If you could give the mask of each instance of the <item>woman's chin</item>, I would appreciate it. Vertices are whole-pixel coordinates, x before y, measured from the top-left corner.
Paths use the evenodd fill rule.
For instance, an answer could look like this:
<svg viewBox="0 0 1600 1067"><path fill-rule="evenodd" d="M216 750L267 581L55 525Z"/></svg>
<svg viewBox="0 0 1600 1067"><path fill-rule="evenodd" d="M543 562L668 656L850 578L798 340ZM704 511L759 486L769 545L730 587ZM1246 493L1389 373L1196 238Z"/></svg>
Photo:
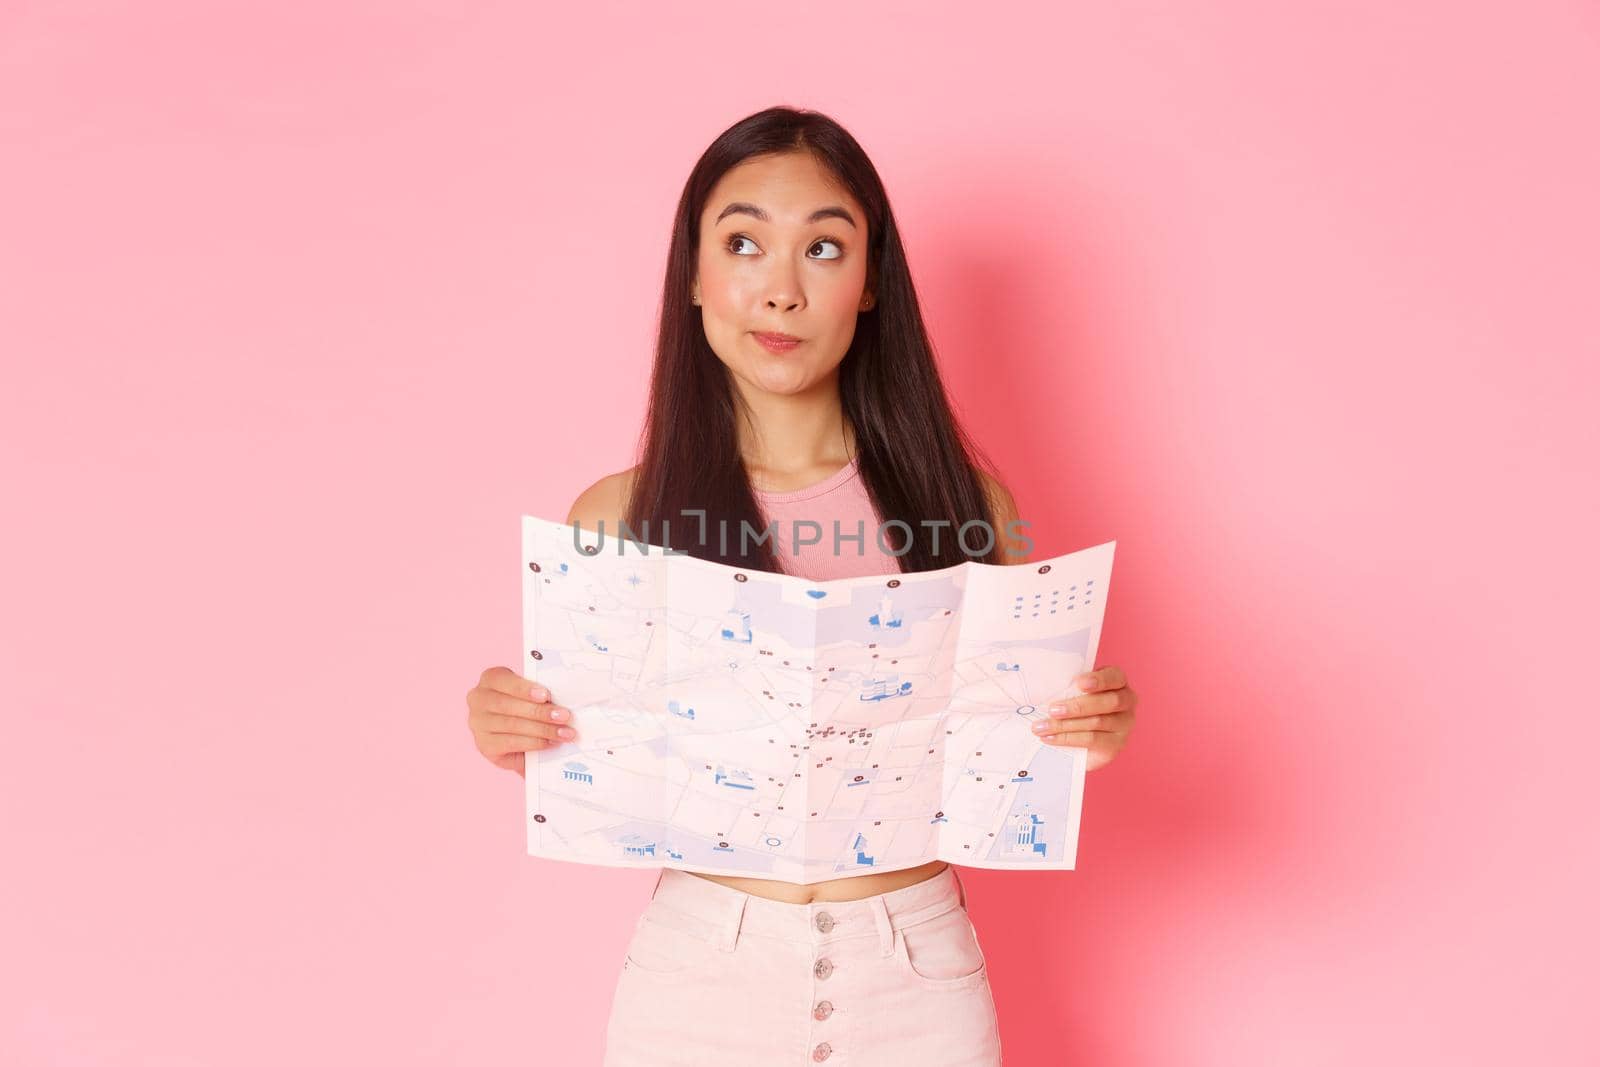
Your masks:
<svg viewBox="0 0 1600 1067"><path fill-rule="evenodd" d="M788 395L802 393L816 385L816 378L806 368L792 364L754 368L751 379L756 386L769 393Z"/></svg>

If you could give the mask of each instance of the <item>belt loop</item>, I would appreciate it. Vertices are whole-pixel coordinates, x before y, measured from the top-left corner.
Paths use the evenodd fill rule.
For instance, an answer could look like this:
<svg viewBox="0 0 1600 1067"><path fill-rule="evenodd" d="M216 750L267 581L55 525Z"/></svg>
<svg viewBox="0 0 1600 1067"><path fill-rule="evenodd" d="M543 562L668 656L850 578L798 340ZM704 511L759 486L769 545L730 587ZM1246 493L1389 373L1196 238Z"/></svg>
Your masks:
<svg viewBox="0 0 1600 1067"><path fill-rule="evenodd" d="M730 953L735 950L747 903L750 899L750 894L741 892L730 909L722 929L718 931L719 948Z"/></svg>
<svg viewBox="0 0 1600 1067"><path fill-rule="evenodd" d="M963 882L955 865L951 864L949 868L954 876L958 890L960 903L962 908L966 909L966 896Z"/></svg>
<svg viewBox="0 0 1600 1067"><path fill-rule="evenodd" d="M887 957L893 954L895 934L883 897L882 893L865 898L871 908L880 941L880 956Z"/></svg>

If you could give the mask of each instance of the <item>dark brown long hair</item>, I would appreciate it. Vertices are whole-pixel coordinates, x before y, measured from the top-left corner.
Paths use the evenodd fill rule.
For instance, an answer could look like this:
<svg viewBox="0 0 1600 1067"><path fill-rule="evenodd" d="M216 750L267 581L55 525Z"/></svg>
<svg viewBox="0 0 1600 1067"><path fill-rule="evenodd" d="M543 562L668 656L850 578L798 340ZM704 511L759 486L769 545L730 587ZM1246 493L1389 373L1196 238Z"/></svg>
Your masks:
<svg viewBox="0 0 1600 1067"><path fill-rule="evenodd" d="M834 120L814 111L775 106L749 116L726 130L707 148L690 173L675 211L647 413L640 440L639 467L625 513L625 537L750 569L782 571L769 542L740 537L741 522L757 533L766 529L736 440L736 398L728 370L711 349L690 291L697 267L700 221L710 192L725 172L753 156L808 151L836 176L866 211L869 240L868 279L876 297L873 308L860 314L852 342L838 369L842 412L854 431L862 481L883 520L900 519L911 527L910 548L899 558L902 572L936 569L969 560L998 563L1006 531L997 528L974 458L983 456L954 416L938 372L891 207L878 173L856 140ZM988 522L997 542L985 556L975 552L990 539L980 526L968 531L969 553L955 542L964 522ZM906 546L906 530L887 525L883 540L897 551ZM922 522L947 521L938 531L939 552L933 553L932 530ZM726 522L727 552L721 550L718 522ZM866 550L872 553L875 530L868 528ZM704 530L694 511L705 512Z"/></svg>

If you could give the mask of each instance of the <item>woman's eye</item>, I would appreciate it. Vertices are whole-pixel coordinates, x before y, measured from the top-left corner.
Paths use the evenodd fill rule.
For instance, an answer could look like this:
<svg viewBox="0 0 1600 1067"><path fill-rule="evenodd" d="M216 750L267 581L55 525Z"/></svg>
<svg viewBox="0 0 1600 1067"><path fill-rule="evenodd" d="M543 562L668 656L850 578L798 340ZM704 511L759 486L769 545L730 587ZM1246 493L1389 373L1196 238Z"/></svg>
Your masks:
<svg viewBox="0 0 1600 1067"><path fill-rule="evenodd" d="M728 251L736 255L751 255L760 249L755 244L748 236L741 234L734 234L728 240L726 246ZM835 251L831 254L820 255L814 258L827 260L838 259L843 255L843 248L840 243L832 239L820 239L811 246L812 250L822 247L831 246ZM741 242L750 246L750 251L742 251Z"/></svg>

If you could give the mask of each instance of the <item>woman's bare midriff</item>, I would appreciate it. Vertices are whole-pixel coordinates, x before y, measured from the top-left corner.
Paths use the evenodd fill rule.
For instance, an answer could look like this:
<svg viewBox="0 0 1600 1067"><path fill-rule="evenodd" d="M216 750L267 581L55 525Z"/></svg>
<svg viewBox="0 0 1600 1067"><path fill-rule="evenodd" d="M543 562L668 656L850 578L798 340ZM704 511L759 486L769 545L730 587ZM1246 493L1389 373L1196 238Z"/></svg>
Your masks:
<svg viewBox="0 0 1600 1067"><path fill-rule="evenodd" d="M826 901L841 902L859 899L914 885L938 874L950 864L940 859L919 866L889 872L829 880L808 884L799 884L776 880L686 872L749 894L786 903L801 904Z"/></svg>

